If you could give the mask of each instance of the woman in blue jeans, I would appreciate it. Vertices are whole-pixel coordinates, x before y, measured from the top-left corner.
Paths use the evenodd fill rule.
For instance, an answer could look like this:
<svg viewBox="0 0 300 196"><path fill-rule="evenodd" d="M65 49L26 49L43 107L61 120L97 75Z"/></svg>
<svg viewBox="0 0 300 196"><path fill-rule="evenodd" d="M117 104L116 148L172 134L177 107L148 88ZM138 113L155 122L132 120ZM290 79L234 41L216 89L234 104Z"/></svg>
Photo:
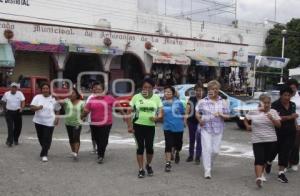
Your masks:
<svg viewBox="0 0 300 196"><path fill-rule="evenodd" d="M197 104L197 102L203 98L205 93L204 92L203 84L199 83L194 86L195 94L195 96L189 98L189 100L186 107L185 123L187 126L189 130L189 155L187 159L185 160L188 162L192 162L194 159L194 154L195 156L195 160L196 164L200 164L201 150L202 152L201 143L201 135L197 132L198 122L195 115L195 108ZM195 151L195 142L196 144L196 154Z"/></svg>

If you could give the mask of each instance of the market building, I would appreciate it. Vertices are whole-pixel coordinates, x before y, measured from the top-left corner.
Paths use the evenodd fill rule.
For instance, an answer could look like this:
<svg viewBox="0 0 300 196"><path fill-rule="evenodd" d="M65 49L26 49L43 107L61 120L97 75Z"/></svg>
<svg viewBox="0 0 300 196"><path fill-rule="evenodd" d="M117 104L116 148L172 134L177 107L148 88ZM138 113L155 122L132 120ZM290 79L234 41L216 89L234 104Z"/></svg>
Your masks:
<svg viewBox="0 0 300 196"><path fill-rule="evenodd" d="M230 88L230 84L237 84L241 86L246 82L247 69L249 69L248 54L259 54L264 48L263 40L268 28L263 24L244 24L247 26L238 27L234 25L228 26L212 24L201 22L194 22L162 16L157 16L150 13L142 12L138 4L127 8L136 15L137 21L133 25L131 20L118 21L107 16L108 20L102 20L95 25L78 25L67 23L48 21L44 19L24 20L9 17L0 19L0 49L2 54L0 59L1 73L1 81L6 81L8 73L12 73L10 80L16 81L23 76L37 75L46 76L50 78L67 78L76 83L79 73L86 71L100 71L108 74L110 81L120 78L131 78L138 86L144 76L149 75L155 79L158 85L189 83L194 83L199 80L205 82L211 79L217 79ZM34 9L34 2L30 2L30 6L14 7L20 11ZM83 80L83 85L87 85L96 78L91 77ZM260 37L256 38L259 31ZM183 28L178 28L179 24Z"/></svg>

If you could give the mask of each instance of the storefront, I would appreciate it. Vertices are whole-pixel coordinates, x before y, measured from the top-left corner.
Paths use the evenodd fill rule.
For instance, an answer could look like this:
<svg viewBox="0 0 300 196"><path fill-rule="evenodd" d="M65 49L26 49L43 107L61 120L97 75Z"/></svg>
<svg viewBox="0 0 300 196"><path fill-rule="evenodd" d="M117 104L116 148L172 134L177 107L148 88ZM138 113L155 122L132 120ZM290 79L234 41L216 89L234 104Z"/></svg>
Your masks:
<svg viewBox="0 0 300 196"><path fill-rule="evenodd" d="M65 53L67 49L63 45L59 45L42 43L35 43L20 41L12 41L11 44L13 48L16 61L16 64L13 70L12 80L17 81L25 76L44 76L50 79L53 79L57 77L57 72L58 68L55 61L53 57L54 54Z"/></svg>
<svg viewBox="0 0 300 196"><path fill-rule="evenodd" d="M218 67L219 67L218 60L214 58L210 57L206 57L198 54L199 55L193 55L189 56L192 60L191 66L189 67L188 72L188 82L192 84L199 82L206 83L214 79L219 79L217 75Z"/></svg>
<svg viewBox="0 0 300 196"><path fill-rule="evenodd" d="M10 44L6 44L2 43L4 44L0 44L0 86L6 86L10 83L11 79L10 76L12 75L12 71L15 66L15 59L14 57L12 48Z"/></svg>
<svg viewBox="0 0 300 196"><path fill-rule="evenodd" d="M188 67L191 63L191 60L186 56L182 54L178 54L163 52L152 52L148 51L144 54L146 55L146 60L152 62L151 73L151 77L155 80L157 85L159 86L170 85L174 85L184 83L186 82L186 71Z"/></svg>
<svg viewBox="0 0 300 196"><path fill-rule="evenodd" d="M128 32L113 30L106 30L94 28L87 28L39 23L25 22L6 20L0 20L0 30L6 31L8 26L14 36L8 38L0 36L0 43L10 41L13 47L16 61L16 65L13 71L13 80L18 80L19 76L41 75L51 78L66 78L76 83L78 74L87 71L99 71L103 72L109 76L110 85L114 80L124 78L132 79L138 88L145 75L150 75L156 80L157 85L189 83L193 83L199 80L206 82L212 79L218 79L220 75L213 59L218 59L218 53L227 54L226 59L230 59L233 52L238 53L239 60L243 60L247 54L247 44L228 43L191 38L132 32ZM194 63L191 63L191 56L196 56L202 54L202 59L192 59ZM96 78L92 77L82 83L89 83ZM212 60L214 63L207 63ZM225 70L224 75L228 74Z"/></svg>

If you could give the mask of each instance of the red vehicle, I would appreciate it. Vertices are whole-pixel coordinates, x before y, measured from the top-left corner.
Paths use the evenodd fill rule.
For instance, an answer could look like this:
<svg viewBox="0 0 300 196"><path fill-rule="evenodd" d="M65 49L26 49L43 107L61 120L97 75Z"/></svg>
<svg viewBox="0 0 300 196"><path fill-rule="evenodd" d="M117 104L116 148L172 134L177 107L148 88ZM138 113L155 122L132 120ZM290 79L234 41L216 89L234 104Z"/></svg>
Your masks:
<svg viewBox="0 0 300 196"><path fill-rule="evenodd" d="M19 90L24 94L25 98L25 108L27 109L33 98L33 97L41 92L40 87L41 84L47 82L49 82L49 79L47 77L39 76L32 76L28 77L24 77L19 83L20 83L20 88ZM67 88L54 88L54 93L56 93L57 94L59 98L64 98L68 95L69 91L69 89ZM9 91L11 89L8 87L0 87L0 99L1 99L5 92ZM3 113L3 107L4 106L0 105L0 113Z"/></svg>

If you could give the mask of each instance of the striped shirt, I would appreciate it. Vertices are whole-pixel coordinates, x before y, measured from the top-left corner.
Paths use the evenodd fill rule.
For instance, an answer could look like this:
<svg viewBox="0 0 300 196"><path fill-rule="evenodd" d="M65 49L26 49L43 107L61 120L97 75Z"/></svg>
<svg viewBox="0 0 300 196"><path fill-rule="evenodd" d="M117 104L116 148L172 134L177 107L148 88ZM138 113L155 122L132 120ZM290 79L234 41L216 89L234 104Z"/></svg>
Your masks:
<svg viewBox="0 0 300 196"><path fill-rule="evenodd" d="M204 122L204 126L202 127L198 126L198 130L200 127L201 131L205 131L211 134L222 134L224 129L224 119L214 114L220 113L225 114L229 114L229 109L227 101L223 99L220 97L218 97L217 101L212 101L209 97L205 97L205 98L199 101L196 107L196 111L200 113L202 117L201 117Z"/></svg>
<svg viewBox="0 0 300 196"><path fill-rule="evenodd" d="M263 112L257 111L250 111L246 116L247 120L251 120L252 134L252 140L251 138L252 143L256 143L273 142L277 141L277 137L276 135L275 128L271 120L267 117L267 113ZM274 120L279 120L281 119L276 110L272 109L269 112L272 116Z"/></svg>

